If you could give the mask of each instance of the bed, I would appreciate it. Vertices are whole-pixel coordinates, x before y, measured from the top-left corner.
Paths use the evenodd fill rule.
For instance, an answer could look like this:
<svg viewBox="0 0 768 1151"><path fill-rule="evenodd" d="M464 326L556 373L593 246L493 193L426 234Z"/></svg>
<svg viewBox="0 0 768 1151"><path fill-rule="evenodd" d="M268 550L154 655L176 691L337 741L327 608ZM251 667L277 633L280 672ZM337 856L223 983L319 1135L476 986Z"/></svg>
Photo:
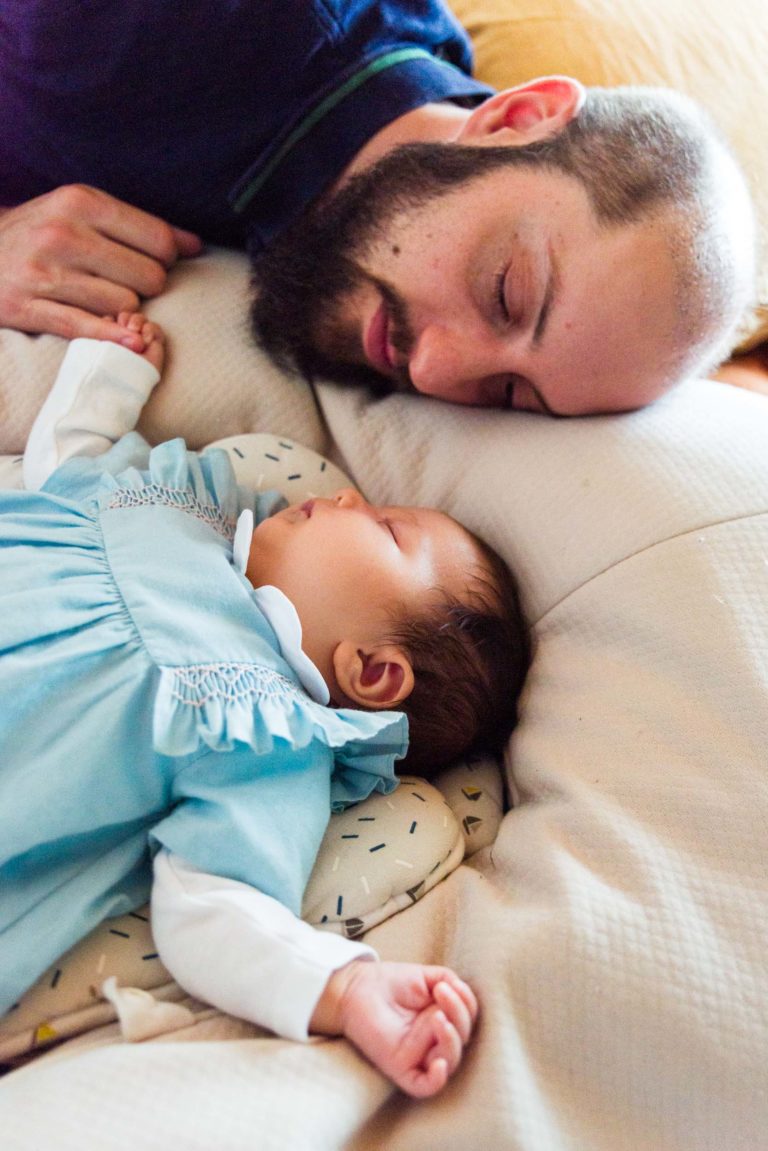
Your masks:
<svg viewBox="0 0 768 1151"><path fill-rule="evenodd" d="M376 501L432 503L454 514L500 550L517 571L536 650L519 720L502 765L482 777L485 831L475 842L445 779L453 830L441 849L443 870L425 892L365 921L366 937L384 957L451 964L475 985L482 1003L481 1023L460 1072L440 1097L417 1103L400 1095L342 1040L285 1041L173 993L155 1031L132 1027L111 1002L72 1038L46 1047L0 1078L3 1145L11 1151L130 1151L174 1146L190 1151L432 1151L759 1151L768 1131L768 771L768 399L723 385L692 379L651 408L631 415L556 422L522 414L463 411L414 397L375 398L320 381L313 389L276 371L248 342L244 318L249 276L242 255L215 250L174 270L170 290L148 308L169 333L173 354L166 377L145 413L141 427L152 440L182 433L195 448L238 433L265 433L339 469ZM15 484L25 432L64 351L60 340L0 334L1 481Z"/></svg>

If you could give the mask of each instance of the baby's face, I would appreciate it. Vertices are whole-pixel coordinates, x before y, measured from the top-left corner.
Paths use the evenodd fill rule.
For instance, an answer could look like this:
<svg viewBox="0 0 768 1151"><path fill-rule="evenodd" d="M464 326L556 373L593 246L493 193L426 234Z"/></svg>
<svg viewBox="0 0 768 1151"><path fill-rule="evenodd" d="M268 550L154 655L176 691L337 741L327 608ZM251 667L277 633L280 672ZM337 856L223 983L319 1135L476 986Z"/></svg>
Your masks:
<svg viewBox="0 0 768 1151"><path fill-rule="evenodd" d="M305 651L324 675L328 655L340 640L366 641L379 638L392 612L421 615L436 590L465 600L467 587L482 563L480 551L470 534L450 517L430 508L374 507L353 489L343 489L330 498L319 498L294 505L260 523L254 534L246 575L255 586L274 584L293 602L302 624Z"/></svg>

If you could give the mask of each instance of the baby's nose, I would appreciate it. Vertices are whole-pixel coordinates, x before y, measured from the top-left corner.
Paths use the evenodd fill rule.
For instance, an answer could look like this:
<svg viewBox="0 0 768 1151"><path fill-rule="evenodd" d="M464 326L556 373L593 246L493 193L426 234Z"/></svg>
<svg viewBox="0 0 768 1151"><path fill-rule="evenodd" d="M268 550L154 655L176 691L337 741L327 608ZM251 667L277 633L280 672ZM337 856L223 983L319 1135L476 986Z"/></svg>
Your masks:
<svg viewBox="0 0 768 1151"><path fill-rule="evenodd" d="M340 489L332 496L333 502L338 506L344 508L351 508L363 506L366 502L362 494L352 487Z"/></svg>

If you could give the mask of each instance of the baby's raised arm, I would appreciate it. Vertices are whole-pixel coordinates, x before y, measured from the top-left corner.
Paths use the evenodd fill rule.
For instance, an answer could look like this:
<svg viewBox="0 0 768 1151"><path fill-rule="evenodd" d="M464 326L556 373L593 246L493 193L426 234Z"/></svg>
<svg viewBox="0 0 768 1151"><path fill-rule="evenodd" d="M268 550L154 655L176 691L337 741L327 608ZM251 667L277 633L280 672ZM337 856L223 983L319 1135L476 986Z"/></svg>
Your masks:
<svg viewBox="0 0 768 1151"><path fill-rule="evenodd" d="M69 346L54 383L31 429L23 458L23 473L25 488L38 490L55 469L74 456L97 456L108 450L117 440L135 427L142 409L159 379L164 359L164 337L161 329L139 313L120 313L115 322L129 344L141 347L141 351L130 350L125 343L76 338Z"/></svg>
<svg viewBox="0 0 768 1151"><path fill-rule="evenodd" d="M345 1036L377 1067L405 1092L417 1098L428 1097L440 1091L458 1067L478 1014L477 1000L471 988L448 968L406 963L354 961L332 974L312 1016L310 1031L314 1033Z"/></svg>

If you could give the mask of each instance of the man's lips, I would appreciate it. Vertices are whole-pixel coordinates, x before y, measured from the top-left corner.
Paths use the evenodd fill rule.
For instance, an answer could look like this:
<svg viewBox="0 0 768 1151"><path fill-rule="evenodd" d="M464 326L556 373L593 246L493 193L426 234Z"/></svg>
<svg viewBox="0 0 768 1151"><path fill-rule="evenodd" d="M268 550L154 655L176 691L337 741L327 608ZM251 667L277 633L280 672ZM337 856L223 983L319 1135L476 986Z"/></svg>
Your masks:
<svg viewBox="0 0 768 1151"><path fill-rule="evenodd" d="M314 505L314 500L307 500L300 506L300 510L305 514L307 518L311 517Z"/></svg>
<svg viewBox="0 0 768 1151"><path fill-rule="evenodd" d="M383 374L391 375L395 366L393 359L393 350L389 342L389 317L386 304L382 301L367 328L364 335L363 346L366 357L373 368Z"/></svg>

